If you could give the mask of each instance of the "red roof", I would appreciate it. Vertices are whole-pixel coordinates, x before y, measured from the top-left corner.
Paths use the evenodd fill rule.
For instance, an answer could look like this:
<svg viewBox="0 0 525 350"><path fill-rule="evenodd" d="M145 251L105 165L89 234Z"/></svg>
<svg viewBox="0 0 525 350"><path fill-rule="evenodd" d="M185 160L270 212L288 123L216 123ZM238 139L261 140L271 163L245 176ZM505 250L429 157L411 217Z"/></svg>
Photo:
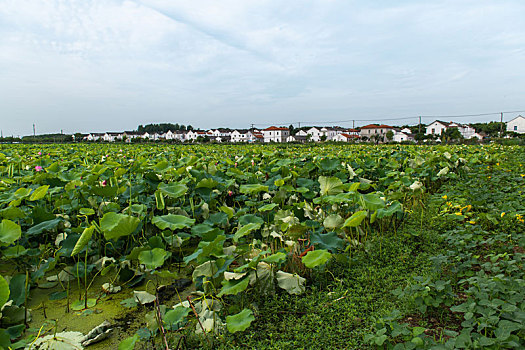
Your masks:
<svg viewBox="0 0 525 350"><path fill-rule="evenodd" d="M271 127L264 129L264 131L282 130L286 131L289 130L288 128L280 127L271 126Z"/></svg>
<svg viewBox="0 0 525 350"><path fill-rule="evenodd" d="M360 129L374 129L389 128L393 128L392 126L386 125L369 124L369 125L364 126Z"/></svg>
<svg viewBox="0 0 525 350"><path fill-rule="evenodd" d="M344 133L341 134L341 135L347 138L359 138L359 136L357 135L351 135Z"/></svg>
<svg viewBox="0 0 525 350"><path fill-rule="evenodd" d="M359 132L359 130L355 129L349 129L348 132Z"/></svg>
<svg viewBox="0 0 525 350"><path fill-rule="evenodd" d="M361 129L374 129L379 127L378 125L374 124L371 124L361 127Z"/></svg>

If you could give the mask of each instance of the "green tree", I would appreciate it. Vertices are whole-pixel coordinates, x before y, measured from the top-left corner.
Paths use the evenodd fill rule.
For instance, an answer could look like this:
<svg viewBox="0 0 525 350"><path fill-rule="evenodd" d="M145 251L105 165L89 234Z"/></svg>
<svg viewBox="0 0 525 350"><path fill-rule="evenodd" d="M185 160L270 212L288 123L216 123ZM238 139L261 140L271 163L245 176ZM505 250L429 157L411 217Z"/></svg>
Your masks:
<svg viewBox="0 0 525 350"><path fill-rule="evenodd" d="M442 141L447 143L455 140L459 140L463 139L463 137L457 127L449 127L442 131L441 138Z"/></svg>
<svg viewBox="0 0 525 350"><path fill-rule="evenodd" d="M394 136L394 134L392 130L390 130L386 133L386 137L388 141L392 141L392 140Z"/></svg>

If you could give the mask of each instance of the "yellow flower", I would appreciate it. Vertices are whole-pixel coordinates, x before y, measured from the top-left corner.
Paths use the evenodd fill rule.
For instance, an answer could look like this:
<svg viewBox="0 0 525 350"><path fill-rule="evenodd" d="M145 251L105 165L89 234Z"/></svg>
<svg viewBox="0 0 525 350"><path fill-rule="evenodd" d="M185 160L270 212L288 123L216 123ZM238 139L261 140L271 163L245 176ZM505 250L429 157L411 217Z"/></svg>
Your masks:
<svg viewBox="0 0 525 350"><path fill-rule="evenodd" d="M507 213L504 212L502 212L500 216L501 218Z"/></svg>
<svg viewBox="0 0 525 350"><path fill-rule="evenodd" d="M448 207L452 206L452 203L450 202L445 203L448 205L446 206L450 206Z"/></svg>
<svg viewBox="0 0 525 350"><path fill-rule="evenodd" d="M495 164L498 166L501 164L499 162Z"/></svg>
<svg viewBox="0 0 525 350"><path fill-rule="evenodd" d="M448 198L447 195L443 195L442 198L446 200Z"/></svg>
<svg viewBox="0 0 525 350"><path fill-rule="evenodd" d="M488 176L488 179L491 179L491 176Z"/></svg>
<svg viewBox="0 0 525 350"><path fill-rule="evenodd" d="M460 216L463 214L460 212L456 212L455 215Z"/></svg>
<svg viewBox="0 0 525 350"><path fill-rule="evenodd" d="M525 174L520 174L521 177L525 177Z"/></svg>
<svg viewBox="0 0 525 350"><path fill-rule="evenodd" d="M471 220L471 221L468 222L473 225L477 223L476 222Z"/></svg>

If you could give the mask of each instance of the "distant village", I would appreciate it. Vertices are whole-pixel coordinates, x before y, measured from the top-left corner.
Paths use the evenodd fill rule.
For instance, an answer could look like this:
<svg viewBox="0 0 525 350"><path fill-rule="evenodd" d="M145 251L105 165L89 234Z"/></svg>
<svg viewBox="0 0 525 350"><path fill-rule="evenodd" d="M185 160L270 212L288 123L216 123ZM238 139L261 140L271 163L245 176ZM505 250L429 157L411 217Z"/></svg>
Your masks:
<svg viewBox="0 0 525 350"><path fill-rule="evenodd" d="M156 141L167 141L184 143L201 142L234 143L299 143L328 141L339 142L373 142L377 143L396 142L434 141L438 142L447 141L453 139L476 140L480 141L488 137L487 133L478 130L470 124L465 124L437 120L425 126L420 125L398 128L383 124L371 124L356 128L330 127L326 126L322 127L317 126L297 128L278 126L272 126L262 129L253 128L247 129L237 129L221 128L205 130L194 130L191 126L182 128L177 127L164 131L139 131L148 128L139 127L138 131L108 132L101 133L75 134L75 138L90 142L133 142ZM503 132L508 136L512 134L525 134L525 118L520 115L507 122L504 130L502 125L499 134Z"/></svg>

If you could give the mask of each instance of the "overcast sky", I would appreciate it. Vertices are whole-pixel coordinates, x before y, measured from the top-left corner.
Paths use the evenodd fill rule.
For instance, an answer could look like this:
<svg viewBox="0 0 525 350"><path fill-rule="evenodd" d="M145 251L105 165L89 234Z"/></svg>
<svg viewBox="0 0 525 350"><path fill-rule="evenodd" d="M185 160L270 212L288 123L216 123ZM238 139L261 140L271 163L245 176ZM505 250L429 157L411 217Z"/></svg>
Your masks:
<svg viewBox="0 0 525 350"><path fill-rule="evenodd" d="M36 123L37 133L133 130L140 124L167 122L187 124L202 128L223 126L241 128L298 122L314 124L334 121L367 119L387 122L389 118L493 112L525 109L525 1L437 0L426 3L421 1L281 0L192 0L152 0L130 1L106 0L0 0L0 127L5 135L32 134L32 124ZM418 123L414 118L403 121L388 121L389 124ZM471 118L482 121L495 120L497 116ZM504 115L506 120L514 118L515 114ZM463 117L459 122L472 121ZM352 123L337 123L348 127Z"/></svg>

